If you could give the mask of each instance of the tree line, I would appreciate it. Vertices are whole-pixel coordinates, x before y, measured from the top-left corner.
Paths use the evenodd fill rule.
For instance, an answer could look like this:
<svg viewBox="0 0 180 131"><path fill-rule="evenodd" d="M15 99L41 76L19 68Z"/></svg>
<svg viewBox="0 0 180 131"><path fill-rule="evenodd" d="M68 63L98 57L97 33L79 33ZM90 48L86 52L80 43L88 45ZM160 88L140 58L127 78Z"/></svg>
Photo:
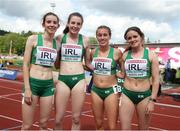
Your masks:
<svg viewBox="0 0 180 131"><path fill-rule="evenodd" d="M23 55L25 48L25 44L28 37L29 36L35 33L36 32L28 31L29 32L22 31L21 33L17 33L3 30L0 30L0 54L2 54L6 55L10 53L19 55Z"/></svg>
<svg viewBox="0 0 180 131"><path fill-rule="evenodd" d="M23 55L24 53L26 41L28 37L29 36L33 34L37 34L42 32L37 32L27 31L29 32L22 31L21 33L17 33L3 30L0 29L0 54L2 54L6 55L11 53L12 54ZM93 44L97 44L97 41L95 37L90 37L90 44L95 45Z"/></svg>

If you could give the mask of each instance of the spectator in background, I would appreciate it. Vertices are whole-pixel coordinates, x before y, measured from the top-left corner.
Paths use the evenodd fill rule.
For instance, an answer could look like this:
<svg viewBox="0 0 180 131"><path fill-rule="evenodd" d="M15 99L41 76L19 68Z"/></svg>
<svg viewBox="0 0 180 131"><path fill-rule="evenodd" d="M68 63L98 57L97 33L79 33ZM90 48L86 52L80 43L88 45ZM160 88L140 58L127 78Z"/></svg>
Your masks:
<svg viewBox="0 0 180 131"><path fill-rule="evenodd" d="M176 75L176 71L177 73L176 69L172 68L170 71L170 81L171 83L175 83Z"/></svg>
<svg viewBox="0 0 180 131"><path fill-rule="evenodd" d="M176 83L179 84L180 84L180 67L179 67L176 72Z"/></svg>
<svg viewBox="0 0 180 131"><path fill-rule="evenodd" d="M170 58L169 58L166 64L165 69L165 81L167 84L170 80L171 74L171 67Z"/></svg>

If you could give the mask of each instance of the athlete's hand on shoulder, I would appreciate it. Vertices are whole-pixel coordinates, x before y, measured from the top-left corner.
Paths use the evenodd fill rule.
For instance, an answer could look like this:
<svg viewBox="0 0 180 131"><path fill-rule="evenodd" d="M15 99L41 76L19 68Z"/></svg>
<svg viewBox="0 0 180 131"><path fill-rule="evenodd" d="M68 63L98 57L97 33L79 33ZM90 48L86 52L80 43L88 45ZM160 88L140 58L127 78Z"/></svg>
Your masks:
<svg viewBox="0 0 180 131"><path fill-rule="evenodd" d="M31 105L32 101L32 93L30 88L25 88L24 99L26 104Z"/></svg>

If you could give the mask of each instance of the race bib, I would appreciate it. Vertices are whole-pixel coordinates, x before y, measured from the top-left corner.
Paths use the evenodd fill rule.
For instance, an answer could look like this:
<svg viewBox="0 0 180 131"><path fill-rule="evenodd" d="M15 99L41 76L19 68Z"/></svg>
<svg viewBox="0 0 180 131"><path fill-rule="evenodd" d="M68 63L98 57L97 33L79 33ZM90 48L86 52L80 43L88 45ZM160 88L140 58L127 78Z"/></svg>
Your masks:
<svg viewBox="0 0 180 131"><path fill-rule="evenodd" d="M130 77L141 77L139 78L147 76L147 63L148 63L146 59L128 59L130 60L126 60L125 65L126 75Z"/></svg>
<svg viewBox="0 0 180 131"><path fill-rule="evenodd" d="M58 52L54 49L46 47L41 46L37 46L37 49L36 60L35 64L47 66L54 66L54 62L56 61L57 53Z"/></svg>
<svg viewBox="0 0 180 131"><path fill-rule="evenodd" d="M94 58L92 64L94 68L94 73L101 75L111 75L111 67L112 59L108 58L96 57L98 58Z"/></svg>
<svg viewBox="0 0 180 131"><path fill-rule="evenodd" d="M62 44L61 53L61 59L62 61L75 62L80 62L81 61L82 53L82 46L81 45L69 44Z"/></svg>
<svg viewBox="0 0 180 131"><path fill-rule="evenodd" d="M121 86L119 85L114 85L113 88L113 90L115 94L120 93L121 93Z"/></svg>

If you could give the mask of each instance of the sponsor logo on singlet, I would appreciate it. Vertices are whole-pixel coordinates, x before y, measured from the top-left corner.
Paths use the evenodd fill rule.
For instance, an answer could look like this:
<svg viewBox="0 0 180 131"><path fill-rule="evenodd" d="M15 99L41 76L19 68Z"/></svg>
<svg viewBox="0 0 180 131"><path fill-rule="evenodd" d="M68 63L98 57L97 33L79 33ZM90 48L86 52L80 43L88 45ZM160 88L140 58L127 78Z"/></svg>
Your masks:
<svg viewBox="0 0 180 131"><path fill-rule="evenodd" d="M104 58L98 57L96 58L94 58L92 64L94 68L94 73L101 75L111 75L111 67L112 59L108 58Z"/></svg>
<svg viewBox="0 0 180 131"><path fill-rule="evenodd" d="M37 49L36 60L35 64L37 64L47 66L54 66L54 62L56 61L57 53L56 49L48 48L49 47L38 46Z"/></svg>
<svg viewBox="0 0 180 131"><path fill-rule="evenodd" d="M125 61L125 68L127 76L132 77L145 77L147 74L147 63L148 63L146 59L129 59Z"/></svg>
<svg viewBox="0 0 180 131"><path fill-rule="evenodd" d="M62 44L61 53L61 60L64 61L79 62L81 61L82 53L82 46L81 45L69 44Z"/></svg>

